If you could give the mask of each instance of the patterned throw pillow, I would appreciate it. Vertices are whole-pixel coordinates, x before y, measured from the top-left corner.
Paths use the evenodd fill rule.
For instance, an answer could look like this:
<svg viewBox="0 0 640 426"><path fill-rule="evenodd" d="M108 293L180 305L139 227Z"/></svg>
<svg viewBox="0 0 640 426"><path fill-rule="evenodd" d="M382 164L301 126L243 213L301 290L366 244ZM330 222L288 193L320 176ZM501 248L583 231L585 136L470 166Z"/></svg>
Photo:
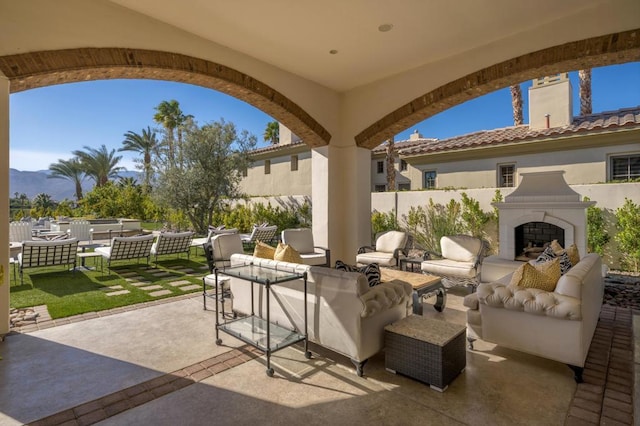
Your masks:
<svg viewBox="0 0 640 426"><path fill-rule="evenodd" d="M557 253L563 250L564 250L557 240L553 240L550 244L550 246L553 250L553 251Z"/></svg>
<svg viewBox="0 0 640 426"><path fill-rule="evenodd" d="M380 284L381 277L380 268L378 263L374 263L360 267L350 265L346 264L340 260L337 260L335 264L335 269L350 272L358 272L364 274L366 277L370 287Z"/></svg>
<svg viewBox="0 0 640 426"><path fill-rule="evenodd" d="M273 259L276 252L276 249L262 242L258 241L255 246L253 256L255 257L267 259Z"/></svg>
<svg viewBox="0 0 640 426"><path fill-rule="evenodd" d="M566 251L563 249L557 252L553 250L553 245L546 248L543 252L536 260L536 266L543 263L548 262L555 259L559 259L560 271L561 275L564 275L573 265Z"/></svg>
<svg viewBox="0 0 640 426"><path fill-rule="evenodd" d="M275 251L273 258L274 260L287 262L292 263L302 264L303 262L301 257L299 253L291 246L287 244L279 243Z"/></svg>
<svg viewBox="0 0 640 426"><path fill-rule="evenodd" d="M522 265L514 272L509 285L530 288L535 288L550 292L553 292L560 277L560 259L553 260L533 265L527 262Z"/></svg>
<svg viewBox="0 0 640 426"><path fill-rule="evenodd" d="M340 270L342 270L348 272L359 272L359 268L358 267L346 264L340 260L336 260L335 265L335 269Z"/></svg>

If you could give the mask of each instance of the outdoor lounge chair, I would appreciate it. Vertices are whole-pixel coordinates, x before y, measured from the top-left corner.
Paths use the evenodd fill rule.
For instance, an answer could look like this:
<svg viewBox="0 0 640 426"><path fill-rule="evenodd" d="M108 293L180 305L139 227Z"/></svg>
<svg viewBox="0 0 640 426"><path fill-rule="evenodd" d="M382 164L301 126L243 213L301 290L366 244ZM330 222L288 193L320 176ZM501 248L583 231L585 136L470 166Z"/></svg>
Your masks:
<svg viewBox="0 0 640 426"><path fill-rule="evenodd" d="M249 249L253 248L258 241L266 243L270 243L274 238L276 234L277 230L277 224L272 226L254 226L251 234L242 234L241 237L242 243L244 248Z"/></svg>
<svg viewBox="0 0 640 426"><path fill-rule="evenodd" d="M94 230L91 226L91 223L87 220L74 220L69 223L69 229L66 231L70 238L75 238L81 241L87 241L91 244L93 244L93 234Z"/></svg>
<svg viewBox="0 0 640 426"><path fill-rule="evenodd" d="M13 242L32 241L32 233L33 225L31 221L26 222L18 221L10 222L9 227L9 241Z"/></svg>
<svg viewBox="0 0 640 426"><path fill-rule="evenodd" d="M65 240L47 241L24 241L22 244L22 251L18 255L17 259L22 285L23 279L23 271L28 268L43 267L59 265L73 265L73 271L75 271L78 243L78 239L63 239Z"/></svg>
<svg viewBox="0 0 640 426"><path fill-rule="evenodd" d="M159 234L156 241L152 245L150 254L154 256L156 265L159 254L160 255L175 254L186 253L189 259L191 244L193 239L194 233L189 231L189 232L174 233L164 232Z"/></svg>
<svg viewBox="0 0 640 426"><path fill-rule="evenodd" d="M281 234L282 242L291 246L300 254L304 264L315 266L325 266L330 267L330 250L327 248L316 246L314 245L313 234L312 230L309 228L303 228L299 229L291 229L283 230Z"/></svg>
<svg viewBox="0 0 640 426"><path fill-rule="evenodd" d="M389 231L378 235L376 239L375 247L369 246L360 247L356 258L356 262L359 267L373 263L377 263L381 266L388 267L399 267L401 258L406 257L406 252L405 248L408 240L408 234L401 231Z"/></svg>
<svg viewBox="0 0 640 426"><path fill-rule="evenodd" d="M234 233L232 234L220 234L213 237L210 242L205 243L203 246L209 269L210 274L203 277L203 306L206 311L206 302L207 296L216 300L216 295L211 293L211 289L215 289L215 268L223 269L231 265L230 260L232 254L238 253L242 254L244 251L242 242L239 234ZM218 277L220 286L221 300L229 295L229 290L227 278Z"/></svg>
<svg viewBox="0 0 640 426"><path fill-rule="evenodd" d="M114 237L111 242L111 245L106 247L99 247L95 249L95 252L100 253L102 257L102 260L107 259L109 272L110 270L112 261L127 260L145 258L148 265L154 239L154 235L150 234L149 235L126 237Z"/></svg>
<svg viewBox="0 0 640 426"><path fill-rule="evenodd" d="M479 283L479 278L483 256L485 252L485 244L481 239L466 235L457 235L453 236L443 236L440 241L441 253L437 254L425 253L428 258L421 262L421 270L426 273L442 277L442 281L445 287L449 287L459 285L467 285L474 292ZM431 258L434 255L440 258Z"/></svg>

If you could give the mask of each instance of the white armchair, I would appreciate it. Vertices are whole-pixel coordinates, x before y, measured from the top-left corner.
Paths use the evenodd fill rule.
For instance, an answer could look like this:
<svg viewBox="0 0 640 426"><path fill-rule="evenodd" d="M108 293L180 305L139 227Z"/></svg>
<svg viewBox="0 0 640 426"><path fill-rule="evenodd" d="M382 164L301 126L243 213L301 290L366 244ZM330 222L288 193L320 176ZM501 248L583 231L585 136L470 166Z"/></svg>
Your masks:
<svg viewBox="0 0 640 426"><path fill-rule="evenodd" d="M205 243L203 246L209 269L210 274L203 277L203 306L206 311L207 307L207 297L217 299L217 295L211 290L215 288L216 280L215 268L223 269L230 266L231 255L238 253L243 255L243 244L240 235L236 233L216 234L210 241ZM228 285L224 285L228 282L228 278L224 277L218 276L219 286L220 284L221 301L229 295Z"/></svg>
<svg viewBox="0 0 640 426"><path fill-rule="evenodd" d="M375 247L368 246L360 247L356 259L357 266L362 266L373 263L377 263L381 266L392 267L399 267L400 259L406 257L406 247L408 239L408 234L401 231L389 231L381 234L377 237Z"/></svg>
<svg viewBox="0 0 640 426"><path fill-rule="evenodd" d="M466 235L456 235L454 236L443 236L440 241L441 254L436 255L442 258L437 259L433 258L425 259L421 264L421 270L426 273L442 277L443 284L447 287L458 285L465 285L470 286L472 293L479 284L479 278L484 251L484 244L481 239Z"/></svg>
<svg viewBox="0 0 640 426"><path fill-rule="evenodd" d="M330 250L327 248L316 246L314 244L312 229L306 228L302 228L300 229L289 229L283 230L281 234L282 242L291 246L300 254L304 264L316 266L326 266L330 267Z"/></svg>

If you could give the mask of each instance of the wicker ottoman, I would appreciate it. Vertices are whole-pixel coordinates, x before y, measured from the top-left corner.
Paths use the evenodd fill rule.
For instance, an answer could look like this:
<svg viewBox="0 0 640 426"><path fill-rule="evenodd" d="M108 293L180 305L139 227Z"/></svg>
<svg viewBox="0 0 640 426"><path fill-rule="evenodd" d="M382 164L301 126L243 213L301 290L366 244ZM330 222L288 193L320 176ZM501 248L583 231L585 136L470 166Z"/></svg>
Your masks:
<svg viewBox="0 0 640 426"><path fill-rule="evenodd" d="M449 323L439 320L435 320L416 315L412 315L385 327L385 366L388 371L402 374L428 384L433 389L443 392L458 374L466 368L465 326Z"/></svg>

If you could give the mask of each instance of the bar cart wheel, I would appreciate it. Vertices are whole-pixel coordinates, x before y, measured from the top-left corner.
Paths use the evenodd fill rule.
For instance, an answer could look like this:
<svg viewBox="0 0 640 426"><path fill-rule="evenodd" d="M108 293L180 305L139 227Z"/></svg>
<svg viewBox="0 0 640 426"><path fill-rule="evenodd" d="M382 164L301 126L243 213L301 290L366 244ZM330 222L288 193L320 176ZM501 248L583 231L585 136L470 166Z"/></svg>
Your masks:
<svg viewBox="0 0 640 426"><path fill-rule="evenodd" d="M274 376L274 369L272 368L268 368L266 371L267 376L272 377Z"/></svg>
<svg viewBox="0 0 640 426"><path fill-rule="evenodd" d="M311 359L312 357L312 355L310 351L306 351L305 354L305 358L307 359Z"/></svg>
<svg viewBox="0 0 640 426"><path fill-rule="evenodd" d="M222 346L222 339L216 339L216 343L215 341L216 345L220 346L221 344Z"/></svg>

